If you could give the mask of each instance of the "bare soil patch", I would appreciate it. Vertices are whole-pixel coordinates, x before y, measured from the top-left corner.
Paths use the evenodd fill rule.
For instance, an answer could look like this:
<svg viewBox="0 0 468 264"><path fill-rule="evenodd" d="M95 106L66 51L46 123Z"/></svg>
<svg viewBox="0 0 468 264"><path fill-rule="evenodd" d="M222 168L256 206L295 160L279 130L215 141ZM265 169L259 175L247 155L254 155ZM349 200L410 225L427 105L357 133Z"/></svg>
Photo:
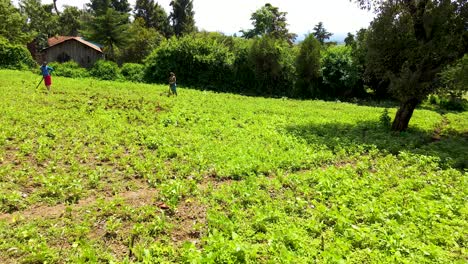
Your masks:
<svg viewBox="0 0 468 264"><path fill-rule="evenodd" d="M22 218L28 219L49 218L58 218L62 216L66 211L67 207L71 208L73 212L82 208L87 207L93 205L98 197L93 196L81 200L76 204L67 205L65 204L60 204L53 206L39 206L27 209L22 211L18 211L13 213L0 214L0 220L12 221L13 219ZM154 203L153 199L154 199L156 192L154 189L143 188L136 191L129 191L118 194L114 196L106 196L104 200L107 201L111 201L119 197L124 199L126 203L132 206L139 207L145 205Z"/></svg>
<svg viewBox="0 0 468 264"><path fill-rule="evenodd" d="M197 201L186 200L180 204L175 212L174 218L175 222L175 227L172 231L171 236L173 241L178 244L182 244L184 242L189 241L195 244L195 245L199 244L201 236L207 231L207 210L206 206Z"/></svg>

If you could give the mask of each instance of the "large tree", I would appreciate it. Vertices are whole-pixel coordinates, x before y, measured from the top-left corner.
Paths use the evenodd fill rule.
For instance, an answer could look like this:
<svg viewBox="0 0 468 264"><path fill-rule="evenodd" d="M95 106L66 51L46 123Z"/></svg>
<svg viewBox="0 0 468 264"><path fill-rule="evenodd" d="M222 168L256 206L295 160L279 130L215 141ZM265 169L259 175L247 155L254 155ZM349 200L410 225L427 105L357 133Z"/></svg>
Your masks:
<svg viewBox="0 0 468 264"><path fill-rule="evenodd" d="M116 53L119 48L123 48L128 41L129 34L128 33L129 26L128 19L128 14L119 12L112 8L108 8L106 13L92 18L91 21L85 24L85 29L81 32L85 38L99 43L104 45L104 52L108 59L115 60L116 58Z"/></svg>
<svg viewBox="0 0 468 264"><path fill-rule="evenodd" d="M74 6L65 6L63 11L62 12L59 17L59 22L60 32L59 30L60 35L69 36L77 36L81 27L81 17L83 13L83 11Z"/></svg>
<svg viewBox="0 0 468 264"><path fill-rule="evenodd" d="M26 30L26 17L21 14L18 9L13 6L9 0L0 0L0 21L2 21L0 24L0 37L6 38L10 42L14 44L25 44L32 40L32 36Z"/></svg>
<svg viewBox="0 0 468 264"><path fill-rule="evenodd" d="M145 21L141 18L137 17L129 27L129 38L127 43L122 50L120 62L127 62L142 63L145 58L161 43L164 38L162 35L153 28L149 28L145 27Z"/></svg>
<svg viewBox="0 0 468 264"><path fill-rule="evenodd" d="M43 48L47 47L47 39L52 36L56 35L59 31L58 16L52 13L53 5L42 5L40 0L21 0L19 3L21 12L27 19L27 25L26 30L31 33L34 37L38 45L37 47L39 50Z"/></svg>
<svg viewBox="0 0 468 264"><path fill-rule="evenodd" d="M319 22L314 28L313 34L318 41L323 45L325 42L325 40L328 40L333 34L327 31L323 25L323 22Z"/></svg>
<svg viewBox="0 0 468 264"><path fill-rule="evenodd" d="M319 89L321 78L320 52L321 48L319 41L310 33L299 46L299 53L296 59L296 70L298 78L296 83L295 96L310 98L319 96Z"/></svg>
<svg viewBox="0 0 468 264"><path fill-rule="evenodd" d="M288 31L287 26L286 18L287 12L280 12L278 7L275 7L268 3L253 13L250 20L252 21L254 28L246 31L241 30L243 37L248 38L252 38L258 36L269 35L274 37L278 39L282 39L287 41L292 44L297 36L297 35Z"/></svg>
<svg viewBox="0 0 468 264"><path fill-rule="evenodd" d="M466 28L468 21L468 5L466 0L400 0L390 1L368 0L358 0L359 4L364 7L376 10L377 16L370 26L367 37L367 44L368 50L366 58L367 69L372 69L375 75L388 80L390 84L389 90L401 103L391 128L396 131L402 131L406 130L415 108L431 93L437 88L437 81L438 75L447 65L461 57L468 51L468 33Z"/></svg>
<svg viewBox="0 0 468 264"><path fill-rule="evenodd" d="M294 73L294 58L292 50L289 44L285 40L272 37L270 34L254 39L250 52L250 60L254 67L255 78L252 82L252 85L256 87L258 94L291 96L295 78Z"/></svg>
<svg viewBox="0 0 468 264"><path fill-rule="evenodd" d="M169 37L171 33L171 30L169 22L169 18L166 12L163 7L153 0L137 0L134 10L134 14L135 18L142 18L144 21L147 28L153 28L159 32L167 37Z"/></svg>
<svg viewBox="0 0 468 264"><path fill-rule="evenodd" d="M172 24L174 32L176 36L180 36L191 33L196 31L193 7L193 0L173 0L170 4L173 10L170 14L169 18L172 20Z"/></svg>
<svg viewBox="0 0 468 264"><path fill-rule="evenodd" d="M90 11L95 15L102 15L106 13L108 8L112 8L118 12L125 13L127 13L131 11L130 5L127 0L89 0L91 1L87 5Z"/></svg>

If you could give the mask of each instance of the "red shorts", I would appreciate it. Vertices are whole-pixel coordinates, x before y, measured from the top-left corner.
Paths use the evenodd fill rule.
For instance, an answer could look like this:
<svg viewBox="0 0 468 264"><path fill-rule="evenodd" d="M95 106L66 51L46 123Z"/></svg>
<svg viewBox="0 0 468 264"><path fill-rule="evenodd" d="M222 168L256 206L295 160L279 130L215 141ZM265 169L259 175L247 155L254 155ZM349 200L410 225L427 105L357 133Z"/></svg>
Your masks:
<svg viewBox="0 0 468 264"><path fill-rule="evenodd" d="M49 74L48 76L44 76L44 81L46 86L50 86L52 84L51 77Z"/></svg>

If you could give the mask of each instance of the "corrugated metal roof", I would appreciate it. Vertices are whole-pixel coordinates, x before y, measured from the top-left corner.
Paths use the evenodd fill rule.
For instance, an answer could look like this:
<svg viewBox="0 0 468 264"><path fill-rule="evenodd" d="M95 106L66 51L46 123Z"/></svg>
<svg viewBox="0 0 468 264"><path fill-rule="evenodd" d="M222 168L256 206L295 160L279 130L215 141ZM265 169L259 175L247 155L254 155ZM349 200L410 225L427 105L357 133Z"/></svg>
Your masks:
<svg viewBox="0 0 468 264"><path fill-rule="evenodd" d="M98 45L85 40L84 39L80 37L70 36L55 36L57 37L52 37L48 39L48 43L49 47L45 49L47 49L54 46L69 40L75 40L85 45L98 51L102 53L102 49Z"/></svg>

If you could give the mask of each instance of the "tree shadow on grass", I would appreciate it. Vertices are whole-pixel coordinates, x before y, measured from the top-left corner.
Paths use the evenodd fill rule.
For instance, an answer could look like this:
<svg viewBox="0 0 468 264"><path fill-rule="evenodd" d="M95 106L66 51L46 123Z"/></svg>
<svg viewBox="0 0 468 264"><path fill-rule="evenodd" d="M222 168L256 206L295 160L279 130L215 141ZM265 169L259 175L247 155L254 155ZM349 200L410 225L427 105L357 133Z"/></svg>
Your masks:
<svg viewBox="0 0 468 264"><path fill-rule="evenodd" d="M448 136L440 136L437 131L425 131L411 127L407 132L392 132L388 128L384 127L378 122L363 121L357 124L335 123L311 123L303 125L294 125L286 128L288 132L296 136L304 139L310 144L318 144L325 145L332 150L336 152L342 149L352 150L359 146L375 146L379 149L395 155L402 151L430 156L440 157L442 167L452 167L460 170L464 170L468 169L468 135L452 131Z"/></svg>

